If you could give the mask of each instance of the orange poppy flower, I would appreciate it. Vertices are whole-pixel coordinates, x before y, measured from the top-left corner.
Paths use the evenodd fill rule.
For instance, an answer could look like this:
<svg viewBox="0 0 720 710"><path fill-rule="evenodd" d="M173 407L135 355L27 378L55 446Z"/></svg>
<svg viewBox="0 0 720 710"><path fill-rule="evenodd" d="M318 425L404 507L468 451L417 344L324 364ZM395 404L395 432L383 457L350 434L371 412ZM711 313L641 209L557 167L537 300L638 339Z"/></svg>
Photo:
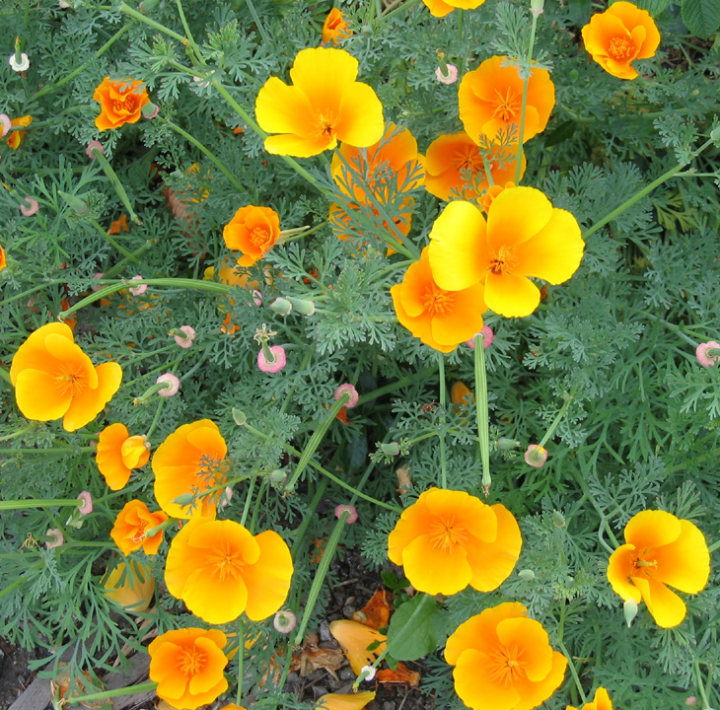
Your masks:
<svg viewBox="0 0 720 710"><path fill-rule="evenodd" d="M119 234L123 231L128 232L130 231L127 220L128 219L126 214L123 214L119 219L111 222L111 225L107 233L110 235L114 235Z"/></svg>
<svg viewBox="0 0 720 710"><path fill-rule="evenodd" d="M342 11L337 8L332 8L326 18L323 25L322 32L322 44L330 42L334 45L338 44L342 39L346 39L354 34L349 28L348 24L344 18Z"/></svg>
<svg viewBox="0 0 720 710"><path fill-rule="evenodd" d="M336 147L338 140L357 147L367 147L378 141L383 134L384 124L382 106L372 87L356 81L359 62L345 50L319 47L300 50L289 73L294 85L289 86L276 77L271 77L260 90L256 102L256 116L258 124L265 132L281 134L265 138L265 148L269 153L299 157L310 157Z"/></svg>
<svg viewBox="0 0 720 710"><path fill-rule="evenodd" d="M217 425L207 418L188 424L182 425L166 438L153 455L151 467L155 475L154 495L161 507L169 516L189 520L195 511L204 516L214 517L221 489L203 496L205 491L226 481L229 464L226 460L227 447ZM188 494L201 499L192 506L180 505L174 502L178 497Z"/></svg>
<svg viewBox="0 0 720 710"><path fill-rule="evenodd" d="M377 659L378 655L384 651L386 646L386 635L357 621L341 619L330 622L329 629L331 634L341 646L353 671L358 676L361 672L363 667L370 665Z"/></svg>
<svg viewBox="0 0 720 710"><path fill-rule="evenodd" d="M483 4L486 0L422 0L428 8L433 16L438 17L443 17L447 15L455 9L475 9Z"/></svg>
<svg viewBox="0 0 720 710"><path fill-rule="evenodd" d="M477 144L464 131L454 134L444 134L431 143L427 150L425 158L425 187L428 192L443 200L448 200L455 196L471 200L488 190L490 186L486 176L481 153ZM494 183L502 184L514 179L516 168L516 150L512 147L503 150L503 161L490 160L491 175ZM527 162L524 152L521 162L521 178L525 173Z"/></svg>
<svg viewBox="0 0 720 710"><path fill-rule="evenodd" d="M459 412L461 407L468 407L475 403L475 399L473 391L460 381L456 381L451 388L451 401L453 405L457 405L453 408Z"/></svg>
<svg viewBox="0 0 720 710"><path fill-rule="evenodd" d="M540 290L529 277L543 279L552 284L559 284L569 279L579 267L584 247L579 224L570 212L552 207L550 200L539 190L528 187L505 188L489 206L487 224L482 213L475 205L465 201L450 202L434 223L430 235L429 255L433 276L439 287L451 291L465 289L479 282L485 286L485 302L488 308L505 317L523 317L531 314L540 303Z"/></svg>
<svg viewBox="0 0 720 710"><path fill-rule="evenodd" d="M710 572L710 557L704 534L690 521L679 519L666 511L646 510L635 515L627 524L624 532L626 543L618 548L610 557L607 575L614 591L625 601L632 599L639 603L644 600L658 627L669 628L679 625L686 616L686 603L667 586L673 587L685 593L696 594L706 586Z"/></svg>
<svg viewBox="0 0 720 710"><path fill-rule="evenodd" d="M367 691L358 693L348 694L331 693L323 695L319 698L315 707L318 710L363 710L369 702L375 699L376 691Z"/></svg>
<svg viewBox="0 0 720 710"><path fill-rule="evenodd" d="M15 388L16 399L19 409L26 418L39 421L48 421L63 418L63 428L67 431L74 431L86 425L95 418L121 386L122 369L116 362L109 362L94 366L90 359L74 341L72 329L66 323L51 323L41 327L32 333L18 349L13 359L10 371L11 382Z"/></svg>
<svg viewBox="0 0 720 710"><path fill-rule="evenodd" d="M593 15L589 23L582 28L582 34L585 47L595 61L599 64L611 75L621 79L635 79L639 74L632 66L633 60L653 57L659 45L661 37L653 19L646 10L642 10L632 3L620 1L612 4L605 12Z"/></svg>
<svg viewBox="0 0 720 710"><path fill-rule="evenodd" d="M468 135L475 141L484 136L491 141L496 139L500 130L506 132L514 125L519 132L524 81L520 77L518 67L501 65L507 58L495 56L483 62L476 70L464 74L458 93L460 119ZM555 102L555 88L546 69L534 68L531 73L528 85L523 144L545 129Z"/></svg>
<svg viewBox="0 0 720 710"><path fill-rule="evenodd" d="M452 595L470 586L485 593L497 589L512 571L519 557L522 544L520 529L513 515L501 503L490 506L465 492L432 488L422 493L416 502L404 511L388 539L388 556L393 563L403 566L406 577L417 590L433 595L439 594Z"/></svg>
<svg viewBox="0 0 720 710"><path fill-rule="evenodd" d="M146 89L138 90L143 86L143 82L132 79L111 81L109 77L105 77L101 83L95 88L93 99L99 102L101 107L101 113L95 120L95 126L101 131L118 128L127 123L135 123L140 120L142 107L150 102Z"/></svg>
<svg viewBox="0 0 720 710"><path fill-rule="evenodd" d="M395 123L389 122L381 139L367 148L366 158L357 147L342 143L333 156L331 167L332 177L342 192L361 204L370 205L376 202L383 204L388 202L389 184L393 184L392 192L412 190L422 185L425 177L422 158L418 153L417 141L408 129L398 127ZM367 186L360 179L367 175Z"/></svg>
<svg viewBox="0 0 720 710"><path fill-rule="evenodd" d="M166 632L152 641L148 647L150 657L149 678L158 683L156 690L157 695L175 708L194 710L201 706L212 702L229 687L223 671L229 660L222 650L228 641L226 635L219 630L190 627Z"/></svg>
<svg viewBox="0 0 720 710"><path fill-rule="evenodd" d="M596 691L593 701L584 704L582 710L613 710L613 706L608 693L606 689L599 687ZM567 706L566 710L576 710L578 709L572 706Z"/></svg>
<svg viewBox="0 0 720 710"><path fill-rule="evenodd" d="M121 562L101 580L104 595L117 603L123 608L136 613L142 613L148 609L152 601L156 586L156 582L152 575L149 567L136 560L129 560L129 563Z"/></svg>
<svg viewBox="0 0 720 710"><path fill-rule="evenodd" d="M23 129L16 131L12 131L6 139L7 144L13 149L16 150L20 145L26 133ZM14 127L20 126L25 127L29 126L33 119L29 114L21 117L11 120L11 126Z"/></svg>
<svg viewBox="0 0 720 710"><path fill-rule="evenodd" d="M280 235L280 225L278 213L268 207L250 205L240 208L223 230L223 236L226 246L230 249L242 251L243 255L237 262L240 266L246 267L254 264L261 259L272 247Z"/></svg>
<svg viewBox="0 0 720 710"><path fill-rule="evenodd" d="M118 547L126 556L142 547L146 555L156 555L164 535L162 530L149 538L145 536L146 531L159 525L167 520L168 516L163 511L150 512L146 504L138 500L130 500L118 514L110 534L113 540Z"/></svg>
<svg viewBox="0 0 720 710"><path fill-rule="evenodd" d="M538 621L526 617L527 608L517 602L509 602L487 609L460 625L448 639L445 651L446 662L455 667L453 674L455 690L465 705L474 710L529 710L540 705L549 698L562 683L567 665L566 657L550 647L548 634Z"/></svg>
<svg viewBox="0 0 720 710"><path fill-rule="evenodd" d="M185 525L172 541L166 562L165 579L168 589L172 595L183 600L192 613L211 624L222 624L235 620L243 611L253 622L265 619L279 610L287 598L294 569L289 549L283 539L274 531L266 531L254 536L242 524L229 520L219 521L196 518Z"/></svg>
<svg viewBox="0 0 720 710"><path fill-rule="evenodd" d="M516 187L515 183L511 181L494 185L489 188L482 197L478 200L478 204L485 213L488 213L490 207L494 201L504 190Z"/></svg>
<svg viewBox="0 0 720 710"><path fill-rule="evenodd" d="M4 269L7 265L6 254L1 245L0 247L0 271Z"/></svg>
<svg viewBox="0 0 720 710"><path fill-rule="evenodd" d="M141 468L147 463L150 457L149 446L145 436L136 435L131 437L125 425L121 423L115 423L105 428L99 435L96 453L96 463L108 486L113 490L119 490L125 487L134 468Z"/></svg>
<svg viewBox="0 0 720 710"><path fill-rule="evenodd" d="M483 326L482 314L486 310L483 285L477 282L462 290L450 291L439 287L431 272L428 246L422 250L420 259L407 269L402 283L392 287L390 291L398 321L424 343L441 352L451 352L461 343L475 335Z"/></svg>

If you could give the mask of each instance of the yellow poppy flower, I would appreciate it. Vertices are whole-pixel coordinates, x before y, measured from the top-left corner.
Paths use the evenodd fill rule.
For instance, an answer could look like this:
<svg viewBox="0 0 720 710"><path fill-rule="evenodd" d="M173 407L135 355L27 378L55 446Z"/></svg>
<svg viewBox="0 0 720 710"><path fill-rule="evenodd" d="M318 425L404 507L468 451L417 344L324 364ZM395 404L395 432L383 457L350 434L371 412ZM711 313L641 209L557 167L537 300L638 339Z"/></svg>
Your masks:
<svg viewBox="0 0 720 710"><path fill-rule="evenodd" d="M596 691L593 701L584 704L581 710L613 710L613 706L606 688L599 687ZM572 706L567 706L565 710L576 710L578 709Z"/></svg>

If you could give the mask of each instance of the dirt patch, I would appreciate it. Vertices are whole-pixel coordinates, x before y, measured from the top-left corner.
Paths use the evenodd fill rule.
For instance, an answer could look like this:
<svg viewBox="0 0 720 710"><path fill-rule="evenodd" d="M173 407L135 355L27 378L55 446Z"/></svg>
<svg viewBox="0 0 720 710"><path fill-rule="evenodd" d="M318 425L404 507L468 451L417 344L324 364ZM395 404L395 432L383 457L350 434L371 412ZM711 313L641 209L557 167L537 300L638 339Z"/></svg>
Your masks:
<svg viewBox="0 0 720 710"><path fill-rule="evenodd" d="M0 710L7 710L31 682L35 677L35 673L28 668L29 661L34 660L37 656L20 648L12 646L3 639L0 639Z"/></svg>

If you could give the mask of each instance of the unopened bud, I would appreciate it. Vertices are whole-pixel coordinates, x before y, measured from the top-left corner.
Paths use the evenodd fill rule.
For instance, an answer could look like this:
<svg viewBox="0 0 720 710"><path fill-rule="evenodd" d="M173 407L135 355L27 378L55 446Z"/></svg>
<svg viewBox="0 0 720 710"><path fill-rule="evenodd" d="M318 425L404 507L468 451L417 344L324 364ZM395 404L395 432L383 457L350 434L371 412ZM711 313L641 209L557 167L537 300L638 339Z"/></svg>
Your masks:
<svg viewBox="0 0 720 710"><path fill-rule="evenodd" d="M534 16L538 16L544 13L544 0L531 0L531 12Z"/></svg>
<svg viewBox="0 0 720 710"><path fill-rule="evenodd" d="M232 416L235 423L239 426L243 426L247 421L247 417L245 413L239 409L233 408L232 411Z"/></svg>
<svg viewBox="0 0 720 710"><path fill-rule="evenodd" d="M400 451L400 445L396 442L391 442L387 443L381 443L379 448L382 453L387 456L395 456L399 455Z"/></svg>
<svg viewBox="0 0 720 710"><path fill-rule="evenodd" d="M287 477L287 473L281 469L277 469L272 471L269 475L271 481L276 484L280 484L284 482Z"/></svg>
<svg viewBox="0 0 720 710"><path fill-rule="evenodd" d="M271 310L283 316L287 316L291 312L293 308L293 304L289 300L282 298L277 298L270 306Z"/></svg>
<svg viewBox="0 0 720 710"><path fill-rule="evenodd" d="M553 511L552 518L554 527L561 529L565 527L566 523L564 516L558 511Z"/></svg>
<svg viewBox="0 0 720 710"><path fill-rule="evenodd" d="M87 208L86 202L74 195L69 194L58 190L58 193L63 199L77 214L81 214L85 212Z"/></svg>
<svg viewBox="0 0 720 710"><path fill-rule="evenodd" d="M631 598L624 602L623 608L623 612L626 623L628 628L630 628L632 623L638 612L638 604L635 600Z"/></svg>
<svg viewBox="0 0 720 710"><path fill-rule="evenodd" d="M366 24L361 27L361 33L363 37L368 38L372 37L374 33L373 29L370 25Z"/></svg>
<svg viewBox="0 0 720 710"><path fill-rule="evenodd" d="M496 442L496 446L499 450L504 451L508 451L517 448L521 446L521 442L504 437L500 437Z"/></svg>
<svg viewBox="0 0 720 710"><path fill-rule="evenodd" d="M710 138L716 145L720 145L720 125L717 125L710 133Z"/></svg>
<svg viewBox="0 0 720 710"><path fill-rule="evenodd" d="M186 493L179 496L171 502L174 504L181 506L187 506L191 505L194 501L194 497L191 493Z"/></svg>
<svg viewBox="0 0 720 710"><path fill-rule="evenodd" d="M137 6L142 13L146 14L150 12L156 8L161 0L144 0Z"/></svg>
<svg viewBox="0 0 720 710"><path fill-rule="evenodd" d="M536 468L542 468L547 460L548 454L547 450L543 446L537 445L529 445L524 455L525 462L529 465Z"/></svg>
<svg viewBox="0 0 720 710"><path fill-rule="evenodd" d="M520 571L519 570L518 575L522 580L527 581L533 581L535 578L535 574L533 570L528 569L524 569Z"/></svg>
<svg viewBox="0 0 720 710"><path fill-rule="evenodd" d="M302 315L311 316L315 314L315 306L314 302L297 298L291 297L287 299L295 310Z"/></svg>
<svg viewBox="0 0 720 710"><path fill-rule="evenodd" d="M141 107L141 113L145 119L153 119L157 117L160 110L159 106L151 102L150 102Z"/></svg>

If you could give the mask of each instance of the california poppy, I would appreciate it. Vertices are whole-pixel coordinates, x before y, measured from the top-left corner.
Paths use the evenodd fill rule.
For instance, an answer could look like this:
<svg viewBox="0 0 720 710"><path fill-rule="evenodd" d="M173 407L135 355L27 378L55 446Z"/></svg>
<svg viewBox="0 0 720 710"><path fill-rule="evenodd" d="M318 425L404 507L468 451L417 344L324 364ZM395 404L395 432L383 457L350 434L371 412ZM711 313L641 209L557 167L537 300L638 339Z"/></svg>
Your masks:
<svg viewBox="0 0 720 710"><path fill-rule="evenodd" d="M359 622L352 620L340 619L330 623L329 629L331 634L341 646L354 673L358 676L364 667L372 664L386 647L386 636L379 631Z"/></svg>
<svg viewBox="0 0 720 710"><path fill-rule="evenodd" d="M343 12L339 9L335 7L331 9L324 22L322 30L322 44L330 42L334 45L338 44L341 40L350 37L353 33L344 17Z"/></svg>
<svg viewBox="0 0 720 710"><path fill-rule="evenodd" d="M269 207L249 205L238 209L232 219L223 229L223 236L226 246L230 249L237 250L244 254L236 261L239 265L245 267L253 265L265 255L275 243L280 235L279 216L277 212Z"/></svg>
<svg viewBox="0 0 720 710"><path fill-rule="evenodd" d="M157 500L163 510L170 516L185 519L191 518L199 502L201 515L214 515L221 490L204 495L205 491L224 482L227 476L228 464L225 460L227 453L227 447L217 425L209 419L204 419L181 426L168 436L155 452L151 464L155 477L154 493ZM200 499L195 506L181 505L174 502L179 496L192 495Z"/></svg>
<svg viewBox="0 0 720 710"><path fill-rule="evenodd" d="M427 150L425 158L425 187L427 191L443 200L449 200L452 196L470 200L487 191L490 187L479 146L463 131L455 134L444 134L431 143ZM496 155L491 157L489 161L491 176L494 183L501 184L514 179L516 168L516 151L510 148L496 151ZM527 163L524 152L521 163L521 177L524 175Z"/></svg>
<svg viewBox="0 0 720 710"><path fill-rule="evenodd" d="M6 254L1 245L0 248L0 271L7 267L7 263L6 258Z"/></svg>
<svg viewBox="0 0 720 710"><path fill-rule="evenodd" d="M212 624L222 624L235 620L243 611L253 622L265 619L281 608L289 592L293 570L293 564L288 546L277 532L266 531L254 536L242 524L229 520L218 521L196 518L185 525L172 541L166 562L165 579L168 589L172 595L183 600L195 615Z"/></svg>
<svg viewBox="0 0 720 710"><path fill-rule="evenodd" d="M265 148L269 153L305 157L317 155L327 149L334 149L340 140L357 147L367 147L378 141L383 134L384 124L382 106L372 87L356 81L359 65L357 60L345 50L319 47L301 50L296 56L290 75L293 85L288 85L276 77L269 78L258 94L256 102L256 118L261 128L268 133L281 134L265 138Z"/></svg>
<svg viewBox="0 0 720 710"><path fill-rule="evenodd" d="M503 190L489 206L487 224L480 210L470 202L456 201L447 205L432 227L430 235L429 258L433 276L439 287L451 291L460 291L478 283L485 286L484 298L488 308L505 317L523 317L531 314L540 303L540 290L529 278L540 278L552 284L559 284L569 279L579 267L584 247L579 225L572 213L553 207L549 199L538 189L527 187L511 187Z"/></svg>
<svg viewBox="0 0 720 710"><path fill-rule="evenodd" d="M429 247L422 250L420 260L409 266L401 283L392 287L390 291L398 321L424 343L441 352L450 352L463 342L478 333L483 325L482 315L486 308L484 301L484 286L477 282L464 289L451 291L440 287L435 280L431 271L429 257Z"/></svg>
<svg viewBox="0 0 720 710"><path fill-rule="evenodd" d="M496 140L500 131L507 132L514 125L518 133L520 126L524 80L520 77L518 67L502 65L508 58L494 56L480 64L478 68L464 75L458 93L460 119L467 134L477 142L482 135L490 141ZM533 67L528 83L524 131L522 139L524 143L545 129L555 102L555 89L548 70Z"/></svg>
<svg viewBox="0 0 720 710"><path fill-rule="evenodd" d="M639 74L632 65L633 60L650 58L654 56L661 38L656 25L649 12L640 9L632 3L621 0L612 4L605 12L593 15L589 23L582 28L582 34L585 47L595 61L601 65L609 74L621 79L635 79Z"/></svg>
<svg viewBox="0 0 720 710"><path fill-rule="evenodd" d="M614 591L624 600L634 599L638 603L644 601L659 627L668 628L679 625L685 617L687 609L684 601L668 587L672 587L686 593L696 594L706 586L710 572L710 556L704 535L692 522L678 518L668 512L656 510L646 510L637 514L627 523L624 533L626 544L622 545L610 556L607 575Z"/></svg>
<svg viewBox="0 0 720 710"><path fill-rule="evenodd" d="M118 128L127 123L135 123L140 120L142 113L142 107L150 102L149 96L144 88L140 91L143 86L143 82L132 79L111 81L109 77L105 77L101 83L95 89L92 98L100 103L101 113L95 120L95 126L101 131Z"/></svg>
<svg viewBox="0 0 720 710"><path fill-rule="evenodd" d="M566 658L550 646L548 634L538 621L527 618L527 609L519 602L506 602L495 607L489 608L460 625L448 639L445 651L446 662L455 667L453 674L455 689L462 701L473 710L529 710L540 705L551 696L563 681L567 664Z"/></svg>
<svg viewBox="0 0 720 710"><path fill-rule="evenodd" d="M20 145L26 133L23 129L10 132L6 139L7 144L13 149L16 150ZM33 122L33 117L29 115L27 115L11 120L11 126L16 127L20 126L25 127L29 126Z"/></svg>
<svg viewBox="0 0 720 710"><path fill-rule="evenodd" d="M375 699L376 691L365 691L365 692L346 694L332 693L323 695L319 698L315 707L318 710L363 710L369 702Z"/></svg>
<svg viewBox="0 0 720 710"><path fill-rule="evenodd" d="M485 593L497 589L510 574L518 560L522 544L520 529L513 515L501 504L489 506L467 492L431 488L420 495L416 502L405 510L388 538L388 556L393 563L403 566L406 577L417 590L433 595L439 594L452 595L470 586Z"/></svg>
<svg viewBox="0 0 720 710"><path fill-rule="evenodd" d="M146 504L139 500L130 500L122 509L116 517L110 536L118 547L126 556L141 548L148 555L156 555L163 538L163 530L159 531L151 537L146 537L146 532L166 521L168 517L163 511L150 512Z"/></svg>
<svg viewBox="0 0 720 710"><path fill-rule="evenodd" d="M129 560L129 563L121 562L101 580L104 595L118 604L125 609L131 612L142 613L148 609L152 601L156 586L156 579L152 576L150 568L137 560Z"/></svg>
<svg viewBox="0 0 720 710"><path fill-rule="evenodd" d="M66 323L49 323L35 330L18 349L13 358L10 375L19 409L26 418L39 421L48 421L63 418L63 428L67 431L74 431L86 425L96 417L119 388L122 380L122 370L119 364L110 361L95 367L90 359L74 341L72 329Z"/></svg>
<svg viewBox="0 0 720 710"><path fill-rule="evenodd" d="M141 468L147 463L150 457L149 446L145 437L140 435L131 436L123 423L115 423L106 427L99 435L96 452L96 463L108 486L113 490L119 490L125 487L134 468Z"/></svg>
<svg viewBox="0 0 720 710"><path fill-rule="evenodd" d="M596 691L593 701L584 704L581 710L613 710L613 706L607 690L600 686ZM566 710L576 710L578 709L572 706L567 706Z"/></svg>
<svg viewBox="0 0 720 710"><path fill-rule="evenodd" d="M229 661L223 650L228 640L223 632L215 629L203 629L190 627L166 632L152 641L148 647L150 657L149 678L158 683L155 693L174 708L194 710L215 700L228 688L228 683L224 675L224 670Z"/></svg>
<svg viewBox="0 0 720 710"><path fill-rule="evenodd" d="M422 0L428 8L433 16L438 17L443 17L447 15L455 9L475 9L483 4L486 0Z"/></svg>

